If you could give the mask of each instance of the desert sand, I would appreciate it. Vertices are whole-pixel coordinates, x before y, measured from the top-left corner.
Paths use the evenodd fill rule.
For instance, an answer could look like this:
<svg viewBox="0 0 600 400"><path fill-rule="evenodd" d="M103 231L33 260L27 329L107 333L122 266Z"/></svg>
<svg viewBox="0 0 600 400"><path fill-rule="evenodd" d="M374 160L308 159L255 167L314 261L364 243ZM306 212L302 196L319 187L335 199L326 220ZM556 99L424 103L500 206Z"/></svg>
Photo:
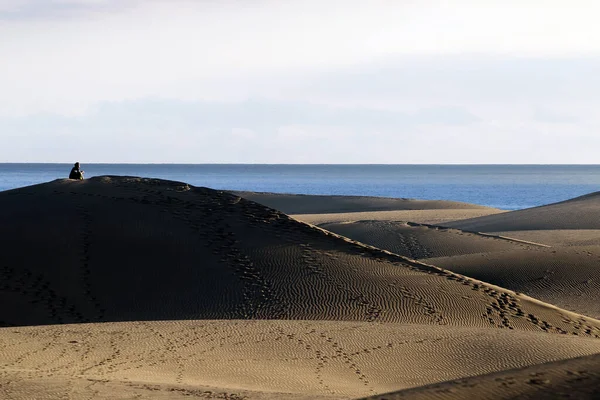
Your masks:
<svg viewBox="0 0 600 400"><path fill-rule="evenodd" d="M468 219L502 213L502 210L471 204L452 201L405 199L359 196L292 195L287 194L244 192L231 192L237 195L283 212L301 221L316 225L327 223L341 223L366 220L401 221L408 221L431 224Z"/></svg>
<svg viewBox="0 0 600 400"><path fill-rule="evenodd" d="M589 288L581 297L589 301L596 294L594 239L570 236L566 245L538 243L534 233L542 224L531 214L526 238L510 237L510 212L454 202L327 196L301 196L227 192L189 186L185 183L129 177L100 177L82 181L62 180L0 193L0 237L4 244L0 262L0 398L21 399L105 398L110 399L224 398L229 399L341 399L382 396L426 398L433 393L450 393L449 398L486 393L510 396L560 387L593 399L600 348L600 314L594 305L574 301L572 288ZM487 233L464 231L451 215L503 219ZM571 279L562 269L552 274L539 269L548 259L565 268L562 258L576 264L583 255L593 261ZM532 253L531 262L515 265L512 270L492 266L505 255L519 261ZM301 221L303 215L334 215L340 217L315 226ZM418 216L430 211L429 220L395 220L389 214ZM497 377L517 380L510 390L501 388ZM387 213L371 220L352 219L362 213ZM480 267L468 257L481 257L491 268ZM547 374L535 382L527 381L532 373ZM580 373L581 381L575 385L569 372ZM453 228L433 226L432 221L443 221ZM541 272L551 277L534 283ZM568 219L569 211L563 206L560 212ZM536 264L539 255L549 258Z"/></svg>
<svg viewBox="0 0 600 400"><path fill-rule="evenodd" d="M589 356L528 367L436 384L424 387L369 397L368 400L393 400L402 399L425 400L432 399L447 400L470 399L489 399L493 400L508 399L537 399L541 400L564 399L595 399L600 398L600 355Z"/></svg>

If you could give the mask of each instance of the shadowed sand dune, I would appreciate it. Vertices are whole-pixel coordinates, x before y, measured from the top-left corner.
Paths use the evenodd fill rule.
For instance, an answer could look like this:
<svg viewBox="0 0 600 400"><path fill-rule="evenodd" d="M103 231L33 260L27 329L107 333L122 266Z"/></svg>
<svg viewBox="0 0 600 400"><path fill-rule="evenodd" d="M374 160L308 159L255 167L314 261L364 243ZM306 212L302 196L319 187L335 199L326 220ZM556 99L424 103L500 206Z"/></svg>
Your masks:
<svg viewBox="0 0 600 400"><path fill-rule="evenodd" d="M509 251L541 246L535 244L514 240L451 229L435 226L396 221L357 221L346 223L327 223L318 225L322 228L352 239L414 259L423 259L435 257L448 257L467 254L488 252Z"/></svg>
<svg viewBox="0 0 600 400"><path fill-rule="evenodd" d="M600 398L600 355L579 358L501 372L413 389L369 397L364 400L395 400L399 399L424 400L432 399L438 400L485 399L496 400L517 399L521 400L530 399L548 400L565 399L594 400Z"/></svg>
<svg viewBox="0 0 600 400"><path fill-rule="evenodd" d="M559 230L572 229L581 230L588 229L595 230L600 229L600 191L570 200L549 205L476 218L445 223L445 226L480 232L519 231L526 230Z"/></svg>
<svg viewBox="0 0 600 400"><path fill-rule="evenodd" d="M26 325L104 321L256 318L265 319L323 319L511 327L516 329L582 333L586 329L577 322L579 317L566 318L563 312L516 295L449 272L412 262L374 248L370 248L298 222L281 213L225 192L150 179L104 177L81 181L61 181L0 193L0 236L8 251L0 253L1 303L16 305L1 309L0 320L5 325ZM590 328L596 335L598 326L595 320Z"/></svg>
<svg viewBox="0 0 600 400"><path fill-rule="evenodd" d="M0 342L0 393L9 398L172 398L193 396L203 398L352 398L600 352L600 322L505 289L371 247L297 221L277 211L228 193L161 180L121 177L100 177L82 181L63 180L0 193L0 237L5 248L0 253ZM476 243L472 251L490 246L530 246L486 237L498 242ZM452 246L444 245L438 254L450 254Z"/></svg>
<svg viewBox="0 0 600 400"><path fill-rule="evenodd" d="M540 231L553 234L538 237L531 231L521 239L536 240L553 243L554 247L498 237L439 227L392 221L358 221L353 223L321 224L320 227L367 244L447 269L457 273L513 290L569 310L600 319L600 304L597 300L600 289L600 246L559 246L568 238L586 243L597 242L596 231L585 231L578 236L574 230L572 234L558 236L551 231ZM512 232L499 232L503 235L508 235Z"/></svg>
<svg viewBox="0 0 600 400"><path fill-rule="evenodd" d="M504 231L487 234L409 222L377 220L367 220L336 223L320 223L320 227L358 241L414 259L419 259L442 268L519 292L572 311L585 314L596 318L600 317L600 307L596 301L600 288L600 230L591 229ZM581 213L593 224L600 219L600 213L595 214L595 205L599 198L594 194L554 205L490 216L478 220L498 219L519 220L523 214L529 215L527 221L533 226L539 227L546 223L548 209L558 220ZM460 221L449 225L462 225Z"/></svg>
<svg viewBox="0 0 600 400"><path fill-rule="evenodd" d="M600 288L600 245L577 246L573 243L596 243L600 238L596 235L598 231L569 231L570 233L558 234L554 231L542 231L538 238L533 230L517 239L506 238L513 232L497 232L503 236L485 235L448 228L392 221L358 221L353 223L321 224L320 227L367 244L447 269L454 272L519 292L566 309L600 319L600 303L596 302ZM523 242L519 240L534 240L545 243Z"/></svg>

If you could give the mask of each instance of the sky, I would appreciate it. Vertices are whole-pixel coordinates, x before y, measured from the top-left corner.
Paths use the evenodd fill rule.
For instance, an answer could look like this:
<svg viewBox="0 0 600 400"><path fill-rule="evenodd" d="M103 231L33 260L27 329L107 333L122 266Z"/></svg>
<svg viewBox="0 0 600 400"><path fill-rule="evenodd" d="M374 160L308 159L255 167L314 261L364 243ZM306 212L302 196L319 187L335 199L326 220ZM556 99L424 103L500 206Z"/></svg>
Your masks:
<svg viewBox="0 0 600 400"><path fill-rule="evenodd" d="M0 162L222 163L503 164L600 164L600 23L600 3L595 0L417 0L195 0L0 0Z"/></svg>

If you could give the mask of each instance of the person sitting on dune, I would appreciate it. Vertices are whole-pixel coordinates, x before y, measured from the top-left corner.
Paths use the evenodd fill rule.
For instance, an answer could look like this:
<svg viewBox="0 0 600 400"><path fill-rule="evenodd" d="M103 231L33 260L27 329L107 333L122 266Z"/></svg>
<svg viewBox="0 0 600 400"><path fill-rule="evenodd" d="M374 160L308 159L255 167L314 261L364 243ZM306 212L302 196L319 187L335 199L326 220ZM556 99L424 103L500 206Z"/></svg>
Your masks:
<svg viewBox="0 0 600 400"><path fill-rule="evenodd" d="M80 170L80 163L78 162L76 162L71 170L69 177L69 179L73 179L82 180L84 179L84 171Z"/></svg>

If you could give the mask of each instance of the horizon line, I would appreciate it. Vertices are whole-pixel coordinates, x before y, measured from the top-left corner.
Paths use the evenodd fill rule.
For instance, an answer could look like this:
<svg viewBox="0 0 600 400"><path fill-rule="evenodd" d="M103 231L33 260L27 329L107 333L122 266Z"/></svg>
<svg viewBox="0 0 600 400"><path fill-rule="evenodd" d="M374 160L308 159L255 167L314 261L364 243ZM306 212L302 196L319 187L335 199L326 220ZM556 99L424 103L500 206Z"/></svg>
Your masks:
<svg viewBox="0 0 600 400"><path fill-rule="evenodd" d="M183 165L206 166L210 165L219 166L231 165L250 166L600 166L600 163L595 164L591 163L498 163L397 163L303 163L209 163L193 163L171 162L81 162L85 165ZM74 162L0 162L0 165L70 165Z"/></svg>

